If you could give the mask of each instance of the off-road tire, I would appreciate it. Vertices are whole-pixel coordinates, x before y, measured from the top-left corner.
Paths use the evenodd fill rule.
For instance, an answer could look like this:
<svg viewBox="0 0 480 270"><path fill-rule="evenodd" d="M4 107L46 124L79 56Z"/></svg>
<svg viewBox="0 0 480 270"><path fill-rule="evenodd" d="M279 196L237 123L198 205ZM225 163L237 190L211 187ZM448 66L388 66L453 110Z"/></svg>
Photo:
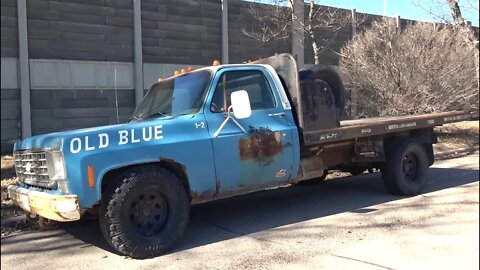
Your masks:
<svg viewBox="0 0 480 270"><path fill-rule="evenodd" d="M413 196L418 194L427 182L428 178L428 173L429 163L427 154L423 144L409 138L403 138L395 140L389 144L386 150L386 162L381 171L383 181L385 186L392 194L406 196Z"/></svg>
<svg viewBox="0 0 480 270"><path fill-rule="evenodd" d="M182 236L187 226L189 217L189 198L184 187L174 174L167 170L155 165L149 165L132 169L120 175L103 191L99 219L102 232L108 243L117 251L123 255L139 259L154 257L162 254L173 246ZM148 219L145 226L142 225L142 219ZM150 209L146 215L145 211L146 208ZM152 230L151 234L145 230Z"/></svg>
<svg viewBox="0 0 480 270"><path fill-rule="evenodd" d="M319 79L325 81L331 88L333 93L335 104L336 113L337 119L341 119L341 118L344 113L345 101L345 89L342 81L337 71L336 71L331 67L327 65L320 64L316 64L307 69L300 71L300 80L313 79Z"/></svg>

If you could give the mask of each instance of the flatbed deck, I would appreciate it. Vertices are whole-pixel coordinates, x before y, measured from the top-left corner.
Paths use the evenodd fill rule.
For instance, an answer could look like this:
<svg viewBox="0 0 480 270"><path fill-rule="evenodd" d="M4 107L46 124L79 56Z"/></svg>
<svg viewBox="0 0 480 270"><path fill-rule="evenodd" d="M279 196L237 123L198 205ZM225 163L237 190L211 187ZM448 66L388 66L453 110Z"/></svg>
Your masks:
<svg viewBox="0 0 480 270"><path fill-rule="evenodd" d="M374 136L403 131L426 128L443 125L449 123L469 120L474 118L476 115L460 111L455 111L451 112L445 112L407 116L370 118L353 120L340 121L340 127L326 130L305 132L303 134L305 145L323 144L333 142L349 140L358 138Z"/></svg>

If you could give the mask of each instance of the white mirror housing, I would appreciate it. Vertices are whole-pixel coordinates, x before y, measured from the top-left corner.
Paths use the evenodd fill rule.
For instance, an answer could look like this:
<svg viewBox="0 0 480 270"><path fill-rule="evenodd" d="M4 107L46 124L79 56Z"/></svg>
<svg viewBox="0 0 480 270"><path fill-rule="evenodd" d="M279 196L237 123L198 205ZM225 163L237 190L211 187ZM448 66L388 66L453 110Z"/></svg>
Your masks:
<svg viewBox="0 0 480 270"><path fill-rule="evenodd" d="M251 116L251 107L248 92L244 90L240 90L231 93L231 102L234 116L238 119L243 119L247 118Z"/></svg>

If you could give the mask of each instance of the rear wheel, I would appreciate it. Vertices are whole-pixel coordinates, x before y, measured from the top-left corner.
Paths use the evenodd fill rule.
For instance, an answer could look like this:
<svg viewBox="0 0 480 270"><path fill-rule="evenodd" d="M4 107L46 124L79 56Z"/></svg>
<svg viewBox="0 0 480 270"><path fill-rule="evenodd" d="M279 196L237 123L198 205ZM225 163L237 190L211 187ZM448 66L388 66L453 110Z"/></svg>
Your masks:
<svg viewBox="0 0 480 270"><path fill-rule="evenodd" d="M423 145L409 138L403 138L391 143L386 152L386 163L382 171L382 179L387 189L393 194L409 196L417 195L426 183L429 164L427 153Z"/></svg>
<svg viewBox="0 0 480 270"><path fill-rule="evenodd" d="M189 198L184 187L175 175L164 169L156 166L147 166L134 169L120 176L105 190L104 197L100 210L100 225L105 238L113 248L123 255L135 258L146 258L160 255L172 247L181 237L188 223L189 211Z"/></svg>

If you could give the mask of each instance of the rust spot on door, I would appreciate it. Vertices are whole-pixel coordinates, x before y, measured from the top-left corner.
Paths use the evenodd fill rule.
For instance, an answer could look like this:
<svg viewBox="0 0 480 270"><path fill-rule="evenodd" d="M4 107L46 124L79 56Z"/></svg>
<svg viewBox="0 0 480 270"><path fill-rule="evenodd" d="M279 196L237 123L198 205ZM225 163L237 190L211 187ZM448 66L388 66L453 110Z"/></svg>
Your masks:
<svg viewBox="0 0 480 270"><path fill-rule="evenodd" d="M238 142L239 146L240 160L258 159L261 165L266 166L270 164L273 160L273 157L283 152L282 137L282 133L278 132L274 132L266 128L259 128L250 130L249 138L241 138Z"/></svg>

